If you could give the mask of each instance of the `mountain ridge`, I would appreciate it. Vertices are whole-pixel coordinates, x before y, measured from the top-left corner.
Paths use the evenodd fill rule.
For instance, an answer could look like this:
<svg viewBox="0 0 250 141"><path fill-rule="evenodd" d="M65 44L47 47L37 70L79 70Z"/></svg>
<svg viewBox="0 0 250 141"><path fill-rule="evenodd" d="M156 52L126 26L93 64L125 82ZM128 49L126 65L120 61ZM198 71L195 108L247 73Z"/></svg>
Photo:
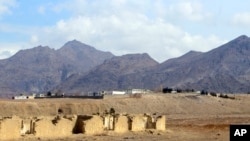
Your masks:
<svg viewBox="0 0 250 141"><path fill-rule="evenodd" d="M244 35L242 35L233 40L207 52L199 52L191 51L185 54L180 57L170 59L163 62L150 67L145 70L141 70L137 72L131 73L124 75L120 75L118 79L116 78L111 82L114 89L126 89L130 87L137 88L144 88L153 90L158 89L161 87L171 87L175 88L188 89L205 90L210 91L235 93L242 92L246 93L250 91L249 87L250 77L250 38ZM76 81L77 85L85 84L89 81L92 81L91 77L82 77L81 81ZM107 82L106 78L99 77L98 84ZM108 72L104 72L100 71L94 75L98 76L109 75L111 74L104 74ZM92 90L100 90L96 87L90 86L89 85L86 87L92 87ZM79 91L89 90L83 86ZM64 86L67 86L67 82L64 82ZM99 88L104 88L106 87L101 87L98 85ZM117 75L112 76L117 78ZM117 85L113 85L114 82ZM72 85L71 88L75 88Z"/></svg>
<svg viewBox="0 0 250 141"><path fill-rule="evenodd" d="M77 73L83 73L88 71L94 67L100 64L105 60L115 56L109 52L105 52L97 50L92 47L75 40L66 43L69 47L62 46L61 48L57 50L50 48L47 46L38 46L31 49L21 50L11 57L7 59L0 60L0 67L1 65L0 75L2 80L0 82L0 87L3 90L0 92L0 96L16 95L20 93L35 93L44 92L48 91L63 81L71 75ZM77 44L78 50L71 49ZM64 49L66 52L62 53L61 49ZM87 58L85 54L89 54ZM80 54L77 56L74 54Z"/></svg>
<svg viewBox="0 0 250 141"><path fill-rule="evenodd" d="M166 87L201 90L232 93L245 93L250 92L250 39L247 35L242 35L222 45L207 52L190 51L180 57L169 59L161 63L157 62L146 53L128 54L120 56L116 56L109 52L100 51L91 46L87 45L76 40L70 41L66 43L59 49L52 49L47 46L38 46L32 49L22 50L11 57L7 59L0 60L0 75L1 79L0 84L1 91L0 96L5 96L16 95L20 93L33 93L44 92L52 90L63 90L61 91L76 93L90 91L109 90L135 88L141 88L155 90Z"/></svg>
<svg viewBox="0 0 250 141"><path fill-rule="evenodd" d="M154 66L158 64L160 64L159 63L152 59L148 54L144 53L140 54L129 54L120 56L116 56L112 58L107 60L102 64L96 67L85 75L80 75L66 81L70 82L65 84L64 83L56 88L66 92L81 92L83 88L85 92L88 91L93 91L93 90L97 91L105 89L106 90L119 89L123 88L120 86L124 84L124 82L122 82L122 76L124 76L130 74L137 73L146 69Z"/></svg>

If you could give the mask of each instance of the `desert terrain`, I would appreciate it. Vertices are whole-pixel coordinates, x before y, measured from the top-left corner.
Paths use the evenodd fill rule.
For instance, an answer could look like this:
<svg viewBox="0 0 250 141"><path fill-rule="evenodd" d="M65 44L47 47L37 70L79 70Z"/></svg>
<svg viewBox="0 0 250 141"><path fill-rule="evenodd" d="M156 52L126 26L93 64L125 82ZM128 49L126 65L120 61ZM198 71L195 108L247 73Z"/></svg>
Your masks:
<svg viewBox="0 0 250 141"><path fill-rule="evenodd" d="M65 141L69 140L76 141L108 141L112 140L121 141L166 141L164 140L173 141L209 141L213 140L220 141L229 141L229 124L250 124L250 95L245 94L229 95L235 99L206 96L195 94L146 94L139 98L132 98L126 95L122 96L105 96L104 99L69 99L65 98L57 99L46 99L24 100L16 100L4 99L0 100L0 117L6 117L17 116L25 118L27 117L46 116L55 116L59 114L70 115L82 115L102 113L111 108L115 109L116 113L142 114L144 113L166 115L166 131L161 131L148 129L144 131L134 132L130 131L126 133L120 134L109 131L97 135L73 134L71 136L60 138L39 138L33 135L26 135L17 140L30 141L36 140L49 141L55 140L60 141Z"/></svg>

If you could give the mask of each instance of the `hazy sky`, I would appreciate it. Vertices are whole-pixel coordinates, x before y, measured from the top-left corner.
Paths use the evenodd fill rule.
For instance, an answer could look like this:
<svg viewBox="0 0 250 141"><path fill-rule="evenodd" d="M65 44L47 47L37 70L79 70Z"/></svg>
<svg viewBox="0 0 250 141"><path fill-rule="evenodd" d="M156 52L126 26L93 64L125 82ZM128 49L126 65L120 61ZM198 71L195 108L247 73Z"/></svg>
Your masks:
<svg viewBox="0 0 250 141"><path fill-rule="evenodd" d="M57 49L68 41L75 39L87 44L91 45L100 50L113 52L116 56L129 53L147 53L155 59L160 62L170 58L177 57L191 50L200 51L208 51L243 34L250 35L250 0L242 0L238 1L234 0L0 0L0 58L5 58L12 55L21 49L31 48L39 45L48 46Z"/></svg>

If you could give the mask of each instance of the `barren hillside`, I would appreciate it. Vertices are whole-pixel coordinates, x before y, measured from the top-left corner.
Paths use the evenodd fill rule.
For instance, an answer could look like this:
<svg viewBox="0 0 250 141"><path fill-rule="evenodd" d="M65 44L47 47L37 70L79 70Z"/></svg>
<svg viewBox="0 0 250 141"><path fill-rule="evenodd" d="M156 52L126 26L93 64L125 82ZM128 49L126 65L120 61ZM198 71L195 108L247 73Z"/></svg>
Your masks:
<svg viewBox="0 0 250 141"><path fill-rule="evenodd" d="M51 48L47 46L39 46L31 49L21 50L11 57L7 59L0 60L0 68L1 66L0 75L1 78L0 83L1 90L0 93L0 97L12 97L13 95L17 95L21 93L33 93L46 92L62 82L73 74L83 73L88 71L92 69L96 66L102 64L104 60L109 59L114 56L114 55L109 52L105 52L95 49L95 48L75 40L67 42L64 46L57 50Z"/></svg>
<svg viewBox="0 0 250 141"><path fill-rule="evenodd" d="M0 100L0 115L4 117L16 115L25 118L25 117L48 116L50 115L55 116L60 112L60 114L70 115L73 114L84 115L96 113L101 113L114 107L116 113L127 113L131 114L136 113L155 113L160 115L165 114L166 116L166 131L158 131L153 129L137 132L128 132L121 134L106 131L102 134L90 136L83 134L73 134L66 137L56 138L29 136L24 136L18 139L18 141L22 140L25 141L34 141L38 140L49 141L53 140L58 141L78 141L82 140L97 141L107 141L111 140L128 141L132 141L136 140L143 141L165 141L166 139L169 141L209 141L213 140L220 141L229 141L229 124L241 123L250 124L250 114L249 105L250 95L228 95L236 99L221 98L209 96L203 96L195 94L170 94L166 95L160 94L147 94L149 95L144 95L140 98L132 98L128 96L106 96L103 100L83 99L50 99L28 100Z"/></svg>
<svg viewBox="0 0 250 141"><path fill-rule="evenodd" d="M105 98L101 100L89 99L46 99L24 100L0 100L0 115L5 116L10 116L14 115L21 116L56 115L59 109L63 110L63 114L84 114L101 113L113 107L117 113L158 113L165 114L170 116L177 115L204 116L209 115L241 115L250 114L249 105L250 95L236 95L235 99L228 99L220 98L209 96L203 96L195 94L170 94L166 95L162 94L150 94L148 95L144 95L140 98L131 98L128 96L105 96Z"/></svg>

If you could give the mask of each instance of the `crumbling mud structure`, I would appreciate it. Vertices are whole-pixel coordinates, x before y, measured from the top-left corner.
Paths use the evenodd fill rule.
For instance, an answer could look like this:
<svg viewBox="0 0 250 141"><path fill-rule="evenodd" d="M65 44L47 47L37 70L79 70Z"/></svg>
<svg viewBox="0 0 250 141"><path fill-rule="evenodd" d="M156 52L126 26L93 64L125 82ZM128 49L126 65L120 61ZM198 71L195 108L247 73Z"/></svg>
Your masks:
<svg viewBox="0 0 250 141"><path fill-rule="evenodd" d="M152 116L148 114L135 115L131 114L121 114L107 113L109 114L97 115L60 115L53 117L54 116L21 118L16 116L10 117L0 117L0 140L17 140L23 136L27 136L31 135L37 137L56 138L60 137L64 137L80 133L90 135L96 135L104 133L109 131L119 133L124 133L130 131L143 131L147 129L165 130L166 120L164 115L156 116Z"/></svg>

